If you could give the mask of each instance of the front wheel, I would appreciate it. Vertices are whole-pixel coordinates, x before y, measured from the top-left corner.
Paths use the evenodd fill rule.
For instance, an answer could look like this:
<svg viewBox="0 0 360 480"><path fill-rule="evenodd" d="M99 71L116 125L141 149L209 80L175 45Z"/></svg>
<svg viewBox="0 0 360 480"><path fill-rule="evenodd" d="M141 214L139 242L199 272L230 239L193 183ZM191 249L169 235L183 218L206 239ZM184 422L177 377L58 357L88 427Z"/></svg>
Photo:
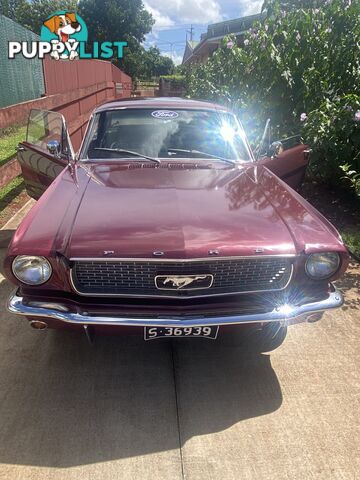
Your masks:
<svg viewBox="0 0 360 480"><path fill-rule="evenodd" d="M284 341L286 337L287 333L287 326L282 325L277 322L272 322L267 324L261 329L253 333L254 337L250 343L254 345L254 349L263 352L269 352L274 350L278 348Z"/></svg>
<svg viewBox="0 0 360 480"><path fill-rule="evenodd" d="M278 322L270 322L258 328L253 325L246 327L248 328L233 329L230 331L223 332L220 337L220 341L226 345L239 347L243 350L259 353L269 352L274 350L280 346L285 340L287 333L287 327L282 325Z"/></svg>

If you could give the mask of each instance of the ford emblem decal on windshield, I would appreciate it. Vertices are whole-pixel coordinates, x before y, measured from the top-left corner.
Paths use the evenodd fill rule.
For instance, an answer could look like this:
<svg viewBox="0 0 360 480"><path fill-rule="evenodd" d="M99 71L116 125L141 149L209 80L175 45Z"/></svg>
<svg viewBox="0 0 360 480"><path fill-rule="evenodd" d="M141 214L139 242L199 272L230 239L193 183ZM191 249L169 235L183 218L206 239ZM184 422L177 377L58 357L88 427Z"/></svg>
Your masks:
<svg viewBox="0 0 360 480"><path fill-rule="evenodd" d="M154 111L150 114L155 118L164 119L173 119L178 117L179 116L177 112L173 111L163 110L156 110L158 111Z"/></svg>

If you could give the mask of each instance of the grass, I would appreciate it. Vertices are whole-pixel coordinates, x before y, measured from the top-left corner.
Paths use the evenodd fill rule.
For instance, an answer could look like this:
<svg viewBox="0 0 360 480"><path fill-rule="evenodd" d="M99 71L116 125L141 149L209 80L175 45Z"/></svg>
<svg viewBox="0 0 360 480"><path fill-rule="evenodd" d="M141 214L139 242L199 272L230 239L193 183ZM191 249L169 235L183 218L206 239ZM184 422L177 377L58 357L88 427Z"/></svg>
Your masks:
<svg viewBox="0 0 360 480"><path fill-rule="evenodd" d="M0 166L3 165L16 155L16 148L19 142L24 141L26 137L26 126L17 126L15 127L11 127L0 131Z"/></svg>
<svg viewBox="0 0 360 480"><path fill-rule="evenodd" d="M4 187L0 189L0 212L5 209L6 206L23 191L25 187L24 182L22 177L17 177L9 183Z"/></svg>
<svg viewBox="0 0 360 480"><path fill-rule="evenodd" d="M26 126L17 125L0 130L0 167L16 156L16 148L19 142L24 141L26 136ZM24 190L25 186L22 177L17 177L0 189L0 223L9 213L9 206ZM14 204L16 206L16 200Z"/></svg>

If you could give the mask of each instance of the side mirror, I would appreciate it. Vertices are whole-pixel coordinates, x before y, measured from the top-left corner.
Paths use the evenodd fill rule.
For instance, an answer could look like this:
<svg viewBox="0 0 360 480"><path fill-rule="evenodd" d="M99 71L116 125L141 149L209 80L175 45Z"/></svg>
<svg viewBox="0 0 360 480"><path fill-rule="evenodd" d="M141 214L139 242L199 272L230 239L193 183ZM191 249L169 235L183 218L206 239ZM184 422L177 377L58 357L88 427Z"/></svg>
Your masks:
<svg viewBox="0 0 360 480"><path fill-rule="evenodd" d="M268 155L271 157L275 157L282 153L284 151L284 147L281 141L276 141L272 143L271 144L269 148Z"/></svg>
<svg viewBox="0 0 360 480"><path fill-rule="evenodd" d="M60 143L56 140L49 140L47 143L47 150L48 150L50 154L57 156L61 155L60 154L61 148Z"/></svg>
<svg viewBox="0 0 360 480"><path fill-rule="evenodd" d="M264 130L260 143L256 149L255 150L255 155L257 160L261 157L268 154L267 153L270 143L270 139L271 131L270 127L271 121L269 117L266 122Z"/></svg>

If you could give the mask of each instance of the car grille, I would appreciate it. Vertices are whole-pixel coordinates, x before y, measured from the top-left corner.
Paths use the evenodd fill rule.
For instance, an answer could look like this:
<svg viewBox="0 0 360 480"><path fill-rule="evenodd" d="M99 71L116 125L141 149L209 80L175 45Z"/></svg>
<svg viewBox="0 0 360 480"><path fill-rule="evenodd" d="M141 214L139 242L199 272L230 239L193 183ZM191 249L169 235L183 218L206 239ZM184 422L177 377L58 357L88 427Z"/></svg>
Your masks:
<svg viewBox="0 0 360 480"><path fill-rule="evenodd" d="M87 295L151 296L185 298L208 295L243 293L241 292L281 290L286 287L290 279L292 271L292 258L280 257L264 257L262 258L248 258L183 261L129 261L125 260L97 261L75 261L71 272L73 285L79 294ZM155 282L158 275L162 278L191 275L212 277L212 282L197 280L186 286L179 289L171 282L167 282L166 290L158 289Z"/></svg>

